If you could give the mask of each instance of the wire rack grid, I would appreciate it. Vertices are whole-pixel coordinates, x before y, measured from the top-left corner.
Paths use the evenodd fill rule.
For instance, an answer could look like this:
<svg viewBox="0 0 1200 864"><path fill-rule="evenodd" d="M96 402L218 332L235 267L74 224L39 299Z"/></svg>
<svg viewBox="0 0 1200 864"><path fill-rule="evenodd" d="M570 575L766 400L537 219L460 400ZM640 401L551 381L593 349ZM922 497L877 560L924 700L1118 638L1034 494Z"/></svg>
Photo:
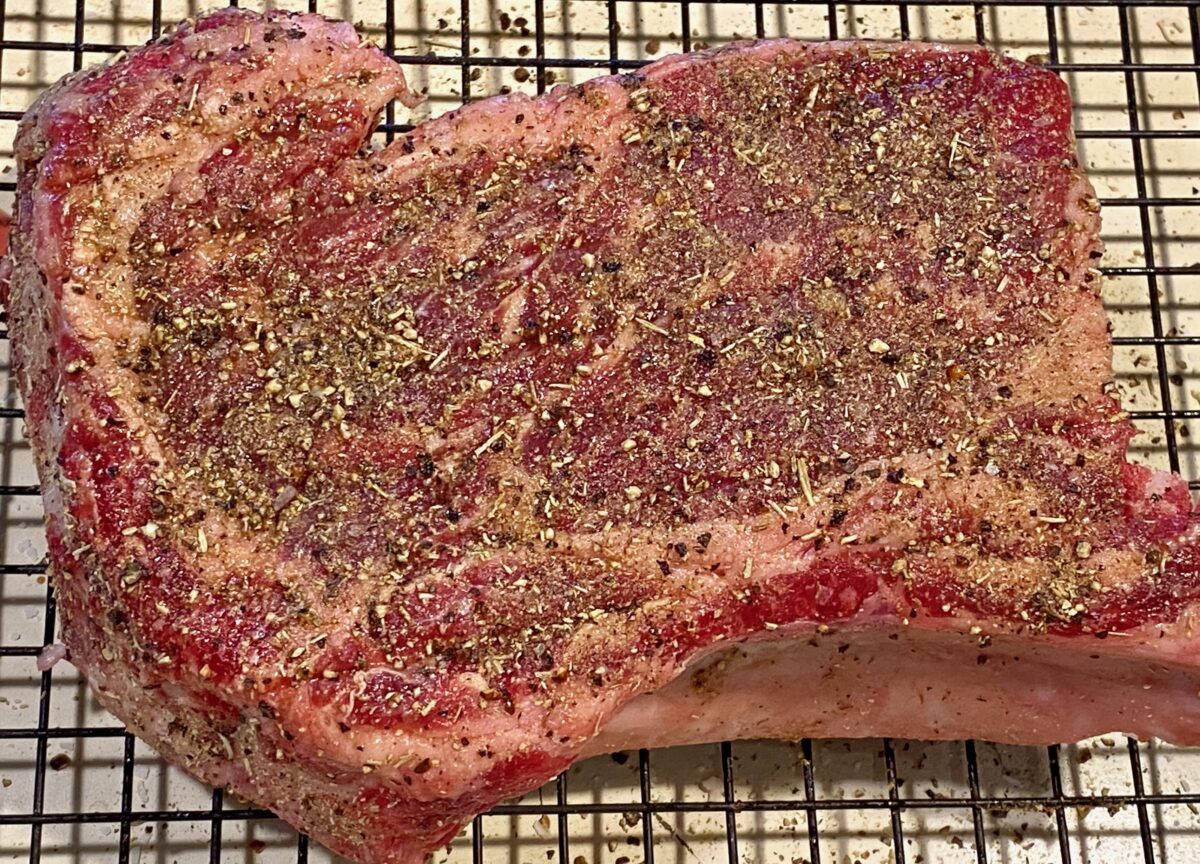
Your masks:
<svg viewBox="0 0 1200 864"><path fill-rule="evenodd" d="M1117 378L1126 404L1142 431L1133 458L1181 472L1200 490L1189 421L1200 419L1200 291L1200 1L1168 0L861 2L651 2L628 0L301 0L296 7L350 19L399 60L427 99L413 114L390 106L378 133L385 139L461 102L513 89L541 93L553 84L631 68L667 53L753 37L933 39L984 44L1059 71L1073 89L1081 153L1105 205L1106 304L1113 322ZM781 862L785 864L1055 862L1063 864L1176 864L1200 861L1200 796L1187 781L1200 773L1200 752L1105 736L1063 747L1022 748L976 743L857 742L735 743L601 757L576 766L539 791L478 818L442 860L460 862ZM0 331L0 528L0 860L38 862L328 861L332 857L264 812L201 786L162 761L99 709L69 666L38 673L35 658L55 637L55 601L45 579L40 503L7 360L7 334ZM186 0L0 0L0 141L9 142L25 106L59 76L159 34L171 22L202 10ZM12 198L11 151L0 151L0 199Z"/></svg>

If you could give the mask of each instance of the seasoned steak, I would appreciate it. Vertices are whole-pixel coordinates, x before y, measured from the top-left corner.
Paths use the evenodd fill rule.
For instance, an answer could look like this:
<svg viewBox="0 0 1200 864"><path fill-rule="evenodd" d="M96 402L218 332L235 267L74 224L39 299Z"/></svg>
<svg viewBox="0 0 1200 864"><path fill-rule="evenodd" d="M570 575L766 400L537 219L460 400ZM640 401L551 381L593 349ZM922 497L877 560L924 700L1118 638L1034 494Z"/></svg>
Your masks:
<svg viewBox="0 0 1200 864"><path fill-rule="evenodd" d="M466 106L372 151L366 143L382 106L407 94L399 68L345 25L315 16L221 11L53 88L30 109L18 137L19 182L9 305L16 363L45 494L52 565L67 648L105 705L174 762L277 813L354 860L411 864L449 841L474 814L539 785L580 757L610 749L754 735L883 735L1047 743L1115 729L1200 744L1200 683L1191 629L1199 586L1195 520L1185 483L1126 462L1132 426L1112 396L1109 338L1097 291L1098 204L1074 157L1067 90L1053 74L970 47L764 41L655 62L637 73Z"/></svg>

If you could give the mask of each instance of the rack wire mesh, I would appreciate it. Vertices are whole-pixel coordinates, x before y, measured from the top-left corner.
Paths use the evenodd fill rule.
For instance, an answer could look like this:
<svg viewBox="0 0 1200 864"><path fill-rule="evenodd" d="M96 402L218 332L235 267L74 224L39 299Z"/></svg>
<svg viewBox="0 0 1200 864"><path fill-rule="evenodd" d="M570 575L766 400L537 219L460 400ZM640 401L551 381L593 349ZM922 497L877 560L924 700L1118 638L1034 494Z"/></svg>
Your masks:
<svg viewBox="0 0 1200 864"><path fill-rule="evenodd" d="M632 68L663 54L749 37L932 39L981 43L1057 70L1072 87L1082 155L1105 205L1105 299L1113 324L1118 382L1141 435L1134 458L1181 472L1200 490L1200 470L1188 423L1200 418L1200 254L1200 2L1196 0L1066 0L790 2L648 2L641 0L299 0L297 7L350 19L401 61L428 99L412 116L390 107L379 130L384 138L464 101L511 89L541 92L556 83ZM1169 863L1200 861L1200 778L1200 752L1113 736L1047 750L980 743L850 742L742 743L619 754L582 763L537 792L478 819L442 859L464 861L646 862L958 862ZM202 787L159 759L99 709L69 666L38 673L35 658L55 638L55 602L45 580L40 502L7 363L7 334L0 331L0 526L0 861L317 861L331 856L262 811ZM0 0L0 141L11 141L16 122L37 93L59 76L159 34L170 22L200 11L190 0ZM0 199L12 195L11 152L0 151Z"/></svg>

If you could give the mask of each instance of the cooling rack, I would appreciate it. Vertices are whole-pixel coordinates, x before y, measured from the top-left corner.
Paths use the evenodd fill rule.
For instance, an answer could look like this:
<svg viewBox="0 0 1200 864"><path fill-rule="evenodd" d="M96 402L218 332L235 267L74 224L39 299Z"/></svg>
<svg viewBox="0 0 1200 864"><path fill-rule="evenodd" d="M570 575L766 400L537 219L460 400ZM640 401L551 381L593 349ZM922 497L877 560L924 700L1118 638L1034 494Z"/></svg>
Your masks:
<svg viewBox="0 0 1200 864"><path fill-rule="evenodd" d="M1200 2L1167 0L860 2L645 2L641 0L302 0L294 6L349 19L405 64L412 85L428 96L416 111L390 107L378 134L385 139L464 101L510 90L541 92L557 83L627 69L672 52L753 37L930 39L980 43L1058 71L1072 88L1081 153L1105 206L1105 301L1113 324L1116 372L1124 402L1144 434L1135 442L1134 459L1181 472L1200 490L1200 469L1188 422L1200 419L1200 29ZM539 791L476 820L440 861L595 864L780 862L784 864L1009 864L1190 864L1200 860L1200 752L1108 736L1063 747L1021 748L970 742L750 742L616 754L582 763ZM204 787L162 762L96 706L69 665L38 673L35 657L55 637L55 602L45 580L40 502L8 364L7 334L0 331L0 849L0 862L302 862L335 860L265 812ZM11 141L16 122L37 93L59 76L159 34L172 22L207 8L184 0L0 0L0 204L12 200Z"/></svg>

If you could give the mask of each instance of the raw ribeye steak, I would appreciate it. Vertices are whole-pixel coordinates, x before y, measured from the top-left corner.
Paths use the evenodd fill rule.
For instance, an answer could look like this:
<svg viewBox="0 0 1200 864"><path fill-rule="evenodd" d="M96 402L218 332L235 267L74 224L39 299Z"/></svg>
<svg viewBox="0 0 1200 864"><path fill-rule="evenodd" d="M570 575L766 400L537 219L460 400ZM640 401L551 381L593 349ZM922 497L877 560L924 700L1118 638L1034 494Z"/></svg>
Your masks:
<svg viewBox="0 0 1200 864"><path fill-rule="evenodd" d="M1115 729L1200 744L1200 684L1192 629L1200 580L1192 504L1183 481L1126 463L1132 426L1112 396L1109 340L1097 288L1098 204L1075 161L1066 88L1052 73L970 47L767 41L661 60L634 74L472 104L371 151L366 143L382 106L407 94L398 66L344 25L313 16L222 11L53 88L28 113L16 143L20 169L9 306L15 355L45 495L52 566L67 649L104 704L171 760L272 810L352 859L411 864L449 841L472 815L537 786L580 757L608 750L743 736L882 735L1049 743Z"/></svg>

